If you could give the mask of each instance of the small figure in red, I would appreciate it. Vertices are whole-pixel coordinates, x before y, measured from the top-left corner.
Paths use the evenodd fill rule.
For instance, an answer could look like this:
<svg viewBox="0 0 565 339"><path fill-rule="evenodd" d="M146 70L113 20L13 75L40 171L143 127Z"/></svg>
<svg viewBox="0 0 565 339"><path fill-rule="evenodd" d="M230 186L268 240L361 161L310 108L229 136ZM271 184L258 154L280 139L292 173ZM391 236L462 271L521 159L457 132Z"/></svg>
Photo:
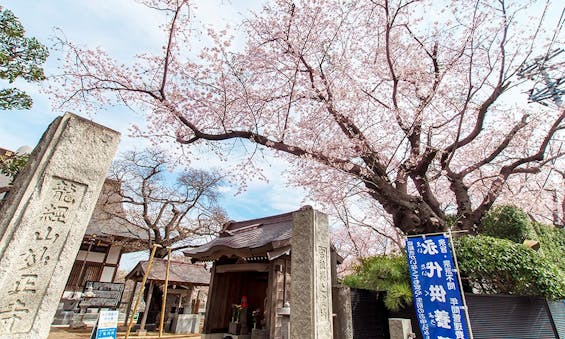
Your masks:
<svg viewBox="0 0 565 339"><path fill-rule="evenodd" d="M245 295L243 297L242 295L241 302L241 308L246 308L248 307L247 298Z"/></svg>

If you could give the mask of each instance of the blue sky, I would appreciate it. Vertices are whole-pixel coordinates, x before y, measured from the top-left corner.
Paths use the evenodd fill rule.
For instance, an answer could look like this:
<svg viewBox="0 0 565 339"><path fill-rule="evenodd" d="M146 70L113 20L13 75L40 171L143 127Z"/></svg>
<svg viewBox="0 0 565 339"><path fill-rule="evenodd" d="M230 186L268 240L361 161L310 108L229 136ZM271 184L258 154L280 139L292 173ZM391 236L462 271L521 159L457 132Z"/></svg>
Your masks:
<svg viewBox="0 0 565 339"><path fill-rule="evenodd" d="M99 46L109 52L109 54L127 63L135 54L145 52L156 52L160 50L163 33L158 26L164 22L162 18L152 10L132 0L3 0L1 5L12 10L24 25L28 36L34 36L47 45L52 45L51 37L56 34L63 35L72 42L94 48ZM242 220L286 212L298 209L301 205L313 203L305 200L305 192L286 185L285 175L286 163L282 160L270 157L266 152L263 173L268 181L250 180L246 191L237 195L238 187L228 186L221 188L224 194L221 204L227 211L231 219ZM29 84L19 80L15 85L27 92L34 98L34 108L28 111L0 111L0 148L16 149L23 145L35 145L50 122L57 116L61 115L65 112L59 109L52 110L48 97L39 90L47 84ZM263 0L192 0L197 8L193 9L195 17L200 21L194 23L196 30L203 23L219 26L227 24L237 25L242 18L250 15L250 10L258 10ZM128 136L128 127L133 123L143 126L143 117L124 108L114 107L88 118L123 133L120 151L143 148L145 140L133 139ZM237 159L223 163L203 154L202 161L193 165L197 167L220 166L225 171L229 171ZM56 73L59 65L58 56L53 50L45 68L47 74ZM552 29L562 10L549 10L549 16L555 18L548 27ZM135 261L136 257L131 257L126 267Z"/></svg>
<svg viewBox="0 0 565 339"><path fill-rule="evenodd" d="M164 22L156 12L132 0L2 0L2 5L13 11L25 27L27 36L34 36L47 45L51 46L53 36L62 34L70 41L93 48L100 46L114 56L122 60L129 60L137 53L149 51L157 52L161 49L162 32L158 26ZM285 212L297 209L303 204L304 192L286 186L284 177L281 173L287 165L282 160L267 157L263 171L269 182L251 179L248 189L243 193L236 195L237 187L223 187L224 197L221 203L233 220L241 220ZM47 83L34 84L18 81L16 86L28 92L34 98L34 107L28 111L0 111L3 118L0 127L0 148L16 149L23 145L35 145L48 125L55 117L64 113L58 109L52 110L48 96L39 90ZM199 0L192 2L196 5L193 9L196 18L195 27L203 23L222 27L226 24L236 25L244 16L248 16L251 10L260 9L262 0ZM137 148L144 144L144 140L135 139L128 137L128 127L133 123L143 125L143 116L120 107L114 107L88 118L122 133L121 151ZM47 75L57 72L60 57L53 49L45 67ZM203 161L193 164L197 167L204 167L210 164L222 166L224 170L229 170L230 162L222 165L214 159L203 156Z"/></svg>
<svg viewBox="0 0 565 339"><path fill-rule="evenodd" d="M161 48L162 31L158 28L163 21L157 13L132 0L6 0L1 4L14 12L26 29L26 35L35 37L48 46L53 45L52 36L62 34L75 43L94 48L99 46L108 51L110 55L126 61L138 52L157 51ZM232 220L242 220L282 213L298 209L304 202L305 192L286 186L284 174L286 163L282 160L266 156L263 172L268 181L250 180L246 191L237 195L238 188L234 186L222 187L223 197L220 203ZM41 92L41 87L47 83L31 84L18 80L15 86L26 91L34 100L33 109L23 111L0 111L1 118L0 131L0 147L14 150L23 145L35 146L51 121L65 112L58 109L53 110L47 95ZM261 0L196 0L194 14L201 22L214 25L237 24L251 10L260 8ZM122 108L114 107L88 118L122 133L122 140L118 152L142 148L147 141L128 137L128 127L133 123L143 125L143 116ZM134 253L124 256L120 265L121 269L129 270L140 260L146 257L146 252L136 254ZM45 67L47 75L56 73L60 62L56 52L52 50ZM220 165L216 159L208 158L204 155L201 162L193 165L204 168L210 164ZM231 162L221 164L223 170L229 170ZM6 83L0 85L7 87Z"/></svg>

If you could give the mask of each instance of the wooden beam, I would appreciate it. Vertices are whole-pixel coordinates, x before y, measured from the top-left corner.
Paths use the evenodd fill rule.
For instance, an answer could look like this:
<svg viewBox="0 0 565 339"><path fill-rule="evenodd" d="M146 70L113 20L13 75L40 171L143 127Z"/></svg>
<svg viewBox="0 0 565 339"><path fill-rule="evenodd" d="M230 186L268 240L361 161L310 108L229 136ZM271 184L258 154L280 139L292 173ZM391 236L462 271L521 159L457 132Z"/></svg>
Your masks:
<svg viewBox="0 0 565 339"><path fill-rule="evenodd" d="M220 265L216 266L216 273L244 272L250 271L259 272L269 272L269 263L248 263L246 264L232 264Z"/></svg>
<svg viewBox="0 0 565 339"><path fill-rule="evenodd" d="M172 295L176 295L183 296L191 295L192 292L191 289L182 289L184 290L176 289L169 289L168 292L168 294Z"/></svg>

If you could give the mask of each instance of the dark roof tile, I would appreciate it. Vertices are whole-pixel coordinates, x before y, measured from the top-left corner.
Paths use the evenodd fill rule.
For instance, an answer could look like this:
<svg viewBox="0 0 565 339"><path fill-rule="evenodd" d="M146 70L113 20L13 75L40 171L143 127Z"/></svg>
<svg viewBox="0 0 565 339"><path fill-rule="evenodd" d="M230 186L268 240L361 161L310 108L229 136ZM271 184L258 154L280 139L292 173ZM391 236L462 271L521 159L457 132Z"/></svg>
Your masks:
<svg viewBox="0 0 565 339"><path fill-rule="evenodd" d="M210 279L210 274L203 266L177 261L171 261L169 272L169 283L175 283L181 285L187 285L191 284L196 285L209 285ZM158 259L154 259L149 273L148 280L165 281L165 278L167 259ZM126 279L141 280L147 268L148 261L140 261L126 277Z"/></svg>
<svg viewBox="0 0 565 339"><path fill-rule="evenodd" d="M220 236L208 243L193 249L184 252L186 256L203 260L216 258L222 250L232 250L252 256L254 249L260 249L264 252L277 248L289 245L292 234L292 213L286 213L284 214L238 222L230 222L225 225ZM259 253L263 256L267 253ZM238 250L244 250L249 250L244 252Z"/></svg>

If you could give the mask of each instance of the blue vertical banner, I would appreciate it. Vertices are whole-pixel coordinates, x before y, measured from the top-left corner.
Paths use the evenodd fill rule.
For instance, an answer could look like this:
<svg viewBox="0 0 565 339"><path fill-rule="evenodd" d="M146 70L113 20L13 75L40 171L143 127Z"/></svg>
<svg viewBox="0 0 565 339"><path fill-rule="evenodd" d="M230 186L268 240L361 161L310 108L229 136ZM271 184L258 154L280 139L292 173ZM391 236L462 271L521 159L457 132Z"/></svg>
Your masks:
<svg viewBox="0 0 565 339"><path fill-rule="evenodd" d="M415 308L421 331L425 339L466 339L470 338L463 300L459 284L458 273L455 267L448 236L443 234L440 235L424 235L407 238L406 245L407 256L410 273Z"/></svg>

